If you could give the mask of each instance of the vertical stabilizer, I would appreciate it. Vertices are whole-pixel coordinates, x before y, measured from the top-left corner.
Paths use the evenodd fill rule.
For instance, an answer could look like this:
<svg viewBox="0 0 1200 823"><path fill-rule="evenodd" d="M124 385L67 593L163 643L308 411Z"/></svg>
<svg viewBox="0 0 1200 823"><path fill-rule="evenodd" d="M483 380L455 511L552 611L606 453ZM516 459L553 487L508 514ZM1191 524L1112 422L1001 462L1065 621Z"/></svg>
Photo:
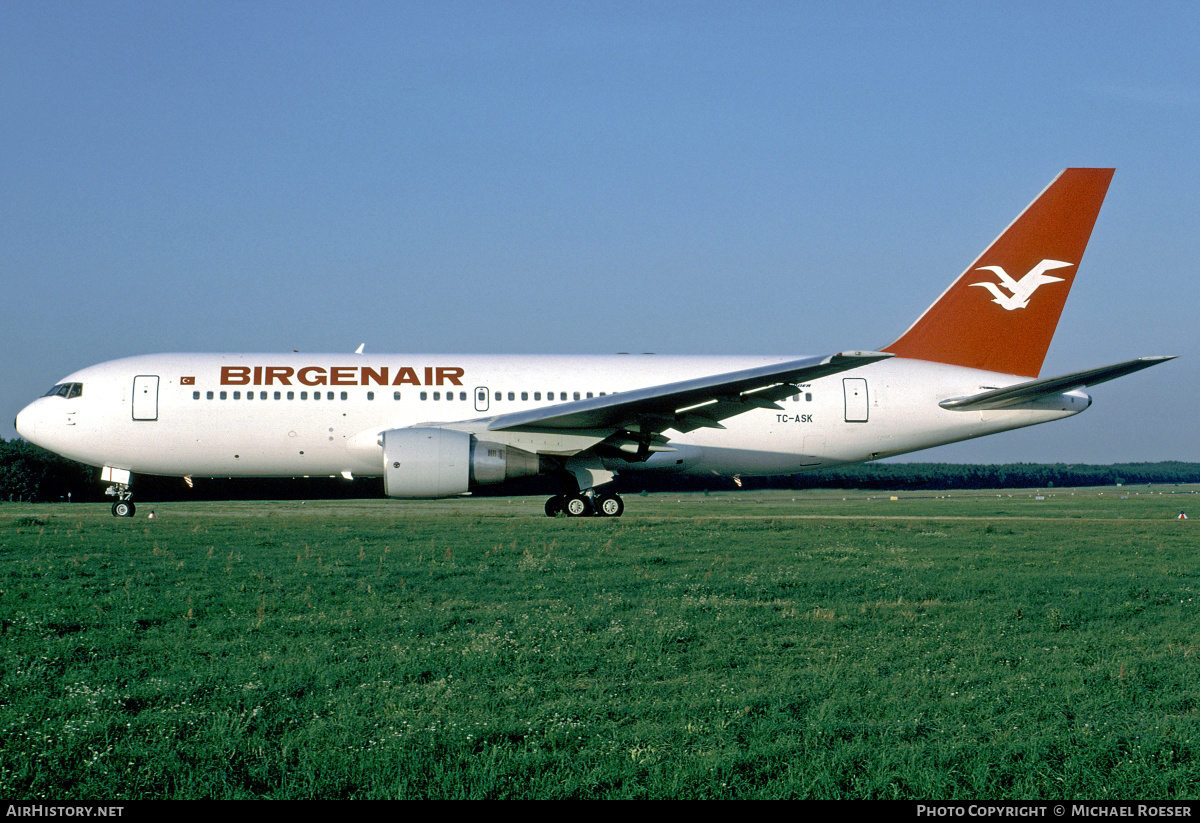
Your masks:
<svg viewBox="0 0 1200 823"><path fill-rule="evenodd" d="M1063 171L913 325L898 340L883 349L899 356L1031 377L1039 373L1104 198L1115 170L1075 168Z"/></svg>

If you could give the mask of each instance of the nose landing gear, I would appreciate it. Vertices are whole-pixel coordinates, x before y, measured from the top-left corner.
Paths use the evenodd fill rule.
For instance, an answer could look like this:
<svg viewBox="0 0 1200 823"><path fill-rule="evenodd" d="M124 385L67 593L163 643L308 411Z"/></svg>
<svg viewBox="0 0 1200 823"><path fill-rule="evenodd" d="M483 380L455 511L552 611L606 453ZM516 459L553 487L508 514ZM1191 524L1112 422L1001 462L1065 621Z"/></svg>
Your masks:
<svg viewBox="0 0 1200 823"><path fill-rule="evenodd" d="M112 507L112 516L117 517L133 517L137 508L132 501L132 490L129 482L130 474L127 470L117 470L106 467L102 470L101 480L109 480L112 484L105 489L105 495L118 498Z"/></svg>

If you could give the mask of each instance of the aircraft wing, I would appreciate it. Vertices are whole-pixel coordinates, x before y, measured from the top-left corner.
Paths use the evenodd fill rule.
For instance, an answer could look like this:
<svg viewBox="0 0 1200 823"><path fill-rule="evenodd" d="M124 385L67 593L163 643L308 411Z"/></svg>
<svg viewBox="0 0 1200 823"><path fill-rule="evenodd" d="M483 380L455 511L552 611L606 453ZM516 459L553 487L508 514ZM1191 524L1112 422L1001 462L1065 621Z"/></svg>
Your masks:
<svg viewBox="0 0 1200 823"><path fill-rule="evenodd" d="M565 430L623 430L649 435L672 429L682 433L701 428L724 428L718 421L755 408L781 408L775 402L800 391L796 385L894 356L888 353L852 351L822 357L818 356L597 397L497 416L489 421L487 428L492 431L522 431L559 432Z"/></svg>
<svg viewBox="0 0 1200 823"><path fill-rule="evenodd" d="M945 400L938 404L944 408L959 411L988 410L1001 409L1101 383L1171 360L1174 356L1158 356L1141 358L1112 365L1050 378L1035 380L966 397Z"/></svg>

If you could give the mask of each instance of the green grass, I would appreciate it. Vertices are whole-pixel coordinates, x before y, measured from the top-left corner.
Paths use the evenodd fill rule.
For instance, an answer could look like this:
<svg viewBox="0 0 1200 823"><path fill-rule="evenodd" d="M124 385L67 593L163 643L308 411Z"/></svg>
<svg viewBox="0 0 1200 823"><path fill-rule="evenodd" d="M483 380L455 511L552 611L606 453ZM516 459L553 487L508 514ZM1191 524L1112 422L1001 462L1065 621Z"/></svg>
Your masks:
<svg viewBox="0 0 1200 823"><path fill-rule="evenodd" d="M1196 522L1174 519L1181 507L1200 518L1194 486L1079 490L915 496L833 492L778 492L629 496L624 518L572 520L540 517L542 498L409 502L145 504L133 520L111 518L105 505L0 506L0 795L11 798L766 797L978 799L1029 798L1195 798L1200 795L1200 612Z"/></svg>

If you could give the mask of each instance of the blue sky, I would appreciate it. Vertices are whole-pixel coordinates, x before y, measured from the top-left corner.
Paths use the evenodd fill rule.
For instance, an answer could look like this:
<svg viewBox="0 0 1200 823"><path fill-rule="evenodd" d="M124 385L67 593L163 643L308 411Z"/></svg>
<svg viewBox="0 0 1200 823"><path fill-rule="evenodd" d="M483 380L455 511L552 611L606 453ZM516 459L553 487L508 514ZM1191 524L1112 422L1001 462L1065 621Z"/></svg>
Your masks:
<svg viewBox="0 0 1200 823"><path fill-rule="evenodd" d="M812 354L883 346L900 334L1064 166L1114 166L1118 170L1042 374L1057 374L1151 354L1179 354L1182 359L1094 389L1094 407L1072 420L927 452L911 460L1092 462L1200 458L1196 263L1200 234L1200 8L1193 3L518 2L234 3L0 2L0 279L0 437L12 437L15 412L66 373L101 360L153 351L353 351L563 353L615 352Z"/></svg>

